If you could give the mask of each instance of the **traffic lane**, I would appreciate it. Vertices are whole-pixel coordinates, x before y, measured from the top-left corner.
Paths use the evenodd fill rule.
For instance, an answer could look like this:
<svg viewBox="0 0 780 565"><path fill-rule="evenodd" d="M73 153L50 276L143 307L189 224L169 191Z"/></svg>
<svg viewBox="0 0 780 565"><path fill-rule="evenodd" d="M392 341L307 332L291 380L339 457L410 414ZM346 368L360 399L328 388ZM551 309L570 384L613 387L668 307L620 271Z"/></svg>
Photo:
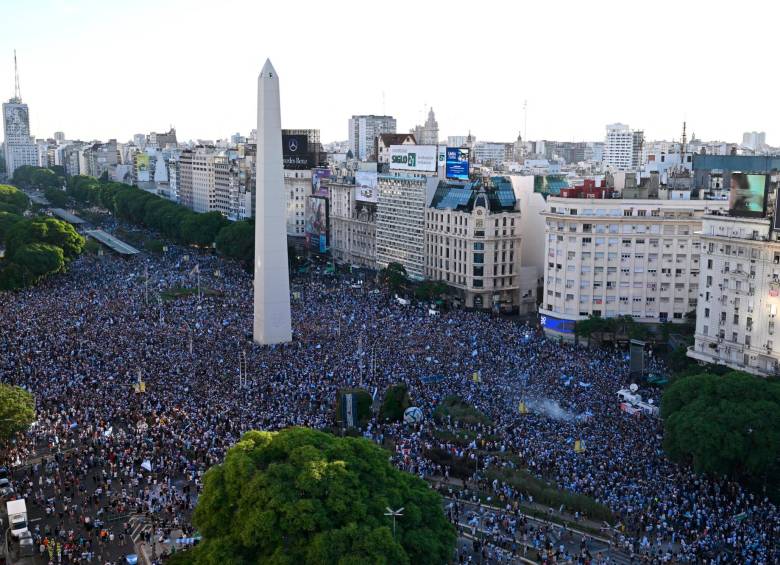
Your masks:
<svg viewBox="0 0 780 565"><path fill-rule="evenodd" d="M599 553L608 555L611 549L609 544L595 539L590 536L581 536L562 526L548 523L542 520L521 513L516 518L524 517L536 532L547 528L547 535L557 548L562 544L567 551L575 555L579 554L583 547L593 554ZM502 512L480 506L473 502L444 497L446 501L461 504L461 522L467 521L470 517L469 512L481 514L483 519L492 516L498 518L503 515L516 516L510 511ZM514 537L518 542L522 543L518 527L518 535ZM499 525L499 529L504 536L509 534Z"/></svg>

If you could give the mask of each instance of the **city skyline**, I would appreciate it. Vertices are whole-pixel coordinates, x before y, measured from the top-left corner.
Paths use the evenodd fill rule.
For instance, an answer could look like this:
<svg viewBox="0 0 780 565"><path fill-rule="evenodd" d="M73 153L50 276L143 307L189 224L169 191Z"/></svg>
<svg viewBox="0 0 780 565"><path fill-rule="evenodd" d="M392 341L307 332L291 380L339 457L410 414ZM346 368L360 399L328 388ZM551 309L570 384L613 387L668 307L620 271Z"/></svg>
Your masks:
<svg viewBox="0 0 780 565"><path fill-rule="evenodd" d="M765 131L770 145L780 137L780 119L770 114L773 77L762 78L757 89L723 88L735 68L743 78L764 75L761 53L771 50L770 36L750 35L750 52L736 46L747 43L754 11L725 12L725 3L708 4L706 12L692 5L660 4L651 12L636 14L619 2L585 6L574 3L561 7L528 6L475 13L465 4L398 6L367 27L357 13L361 4L350 3L327 29L315 18L306 18L307 7L254 6L238 1L223 3L216 12L207 3L137 1L131 10L94 1L27 3L11 0L6 8L12 23L0 40L0 94L5 101L13 94L13 48L18 49L22 100L30 106L31 132L41 139L63 130L69 138L129 140L133 134L176 127L181 139L220 139L237 132L247 135L253 124L252 86L267 53L285 77L282 125L286 128L319 128L324 142L347 140L347 122L353 114L390 114L397 119L399 133L425 122L427 108L434 106L442 137L472 133L481 140L513 141L524 128L523 102L528 100L528 139L603 141L606 123L621 122L645 131L646 139L679 139L683 119L700 139L739 142L746 131ZM729 21L733 33L720 51L701 50L721 21ZM644 44L626 50L649 30L657 30L659 43L672 45L667 52ZM408 41L404 29L418 27L434 31L420 41ZM346 33L334 33L341 25Z"/></svg>

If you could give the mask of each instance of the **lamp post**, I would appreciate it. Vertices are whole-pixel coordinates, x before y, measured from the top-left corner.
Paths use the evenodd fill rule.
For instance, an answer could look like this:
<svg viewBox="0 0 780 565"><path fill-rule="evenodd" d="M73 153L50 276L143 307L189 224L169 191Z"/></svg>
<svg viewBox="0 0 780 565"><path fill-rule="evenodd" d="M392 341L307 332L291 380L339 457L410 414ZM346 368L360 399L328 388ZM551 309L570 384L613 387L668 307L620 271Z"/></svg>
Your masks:
<svg viewBox="0 0 780 565"><path fill-rule="evenodd" d="M400 517L404 515L403 514L404 506L396 510L392 510L390 507L386 507L387 512L383 515L388 516L392 516L393 520L393 536L395 541L396 533L396 517Z"/></svg>

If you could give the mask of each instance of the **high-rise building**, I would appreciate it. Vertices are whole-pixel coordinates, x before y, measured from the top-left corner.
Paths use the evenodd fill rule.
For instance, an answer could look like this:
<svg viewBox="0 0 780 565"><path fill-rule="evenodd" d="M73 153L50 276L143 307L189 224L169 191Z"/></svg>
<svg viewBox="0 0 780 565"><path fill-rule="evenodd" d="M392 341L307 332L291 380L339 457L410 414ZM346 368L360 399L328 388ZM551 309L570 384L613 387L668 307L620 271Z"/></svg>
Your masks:
<svg viewBox="0 0 780 565"><path fill-rule="evenodd" d="M60 131L56 131L55 133L54 131L54 138L57 143L58 144L62 144L65 140L65 136L64 132Z"/></svg>
<svg viewBox="0 0 780 565"><path fill-rule="evenodd" d="M394 262L404 266L409 277L420 280L425 277L425 221L426 209L431 200L438 182L438 177L416 174L389 173L380 174L378 180L378 193L376 239L376 256L378 268L383 268Z"/></svg>
<svg viewBox="0 0 780 565"><path fill-rule="evenodd" d="M288 236L304 237L305 233L305 219L306 203L308 196L312 194L312 170L292 170L284 169L284 185L286 208L286 232Z"/></svg>
<svg viewBox="0 0 780 565"><path fill-rule="evenodd" d="M513 310L519 307L521 241L519 227L521 214L511 181L506 177L494 177L469 183L440 181L426 214L425 231L425 274L428 279L442 281L453 287L466 307L480 309Z"/></svg>
<svg viewBox="0 0 780 565"><path fill-rule="evenodd" d="M376 216L378 193L375 184L377 173L365 173L370 180L367 184L359 180L355 183L355 177L337 179L329 181L330 203L330 239L331 251L334 261L372 268L376 267Z"/></svg>
<svg viewBox="0 0 780 565"><path fill-rule="evenodd" d="M39 163L38 154L38 148L30 134L29 109L27 105L22 102L20 91L18 71L16 63L16 54L14 50L15 84L14 96L2 105L3 115L4 141L4 153L7 175L12 176L15 169L24 165L35 166Z"/></svg>
<svg viewBox="0 0 780 565"><path fill-rule="evenodd" d="M777 323L780 306L780 241L775 240L776 232L770 233L770 221L766 218L733 217L724 214L705 216L701 235L702 245L702 268L700 282L701 297L697 310L694 347L689 350L689 356L699 361L726 365L735 369L766 376L778 374L780 367L780 328Z"/></svg>
<svg viewBox="0 0 780 565"><path fill-rule="evenodd" d="M447 136L447 147L461 147L465 146L466 142L467 136Z"/></svg>
<svg viewBox="0 0 780 565"><path fill-rule="evenodd" d="M742 145L754 151L759 151L763 150L766 146L766 136L765 132L759 132L754 131L743 133L743 138Z"/></svg>
<svg viewBox="0 0 780 565"><path fill-rule="evenodd" d="M180 204L191 209L196 212L208 212L217 210L216 183L216 168L217 162L221 157L213 147L196 147L195 149L182 151L179 161L178 182L177 188Z"/></svg>
<svg viewBox="0 0 780 565"><path fill-rule="evenodd" d="M639 130L634 131L630 129L628 125L619 123L606 125L607 131L605 141L603 156L603 161L605 165L617 170L636 170L641 166L642 156L642 149L644 138L643 132Z"/></svg>
<svg viewBox="0 0 780 565"><path fill-rule="evenodd" d="M723 201L638 199L607 198L592 193L593 197L549 197L544 215L546 222L546 238L544 276L544 292L540 309L546 332L557 336L574 339L574 323L591 315L603 317L630 316L641 322L683 322L687 313L695 310L700 291L699 280L702 253L699 233L705 212L726 210L728 203Z"/></svg>
<svg viewBox="0 0 780 565"><path fill-rule="evenodd" d="M349 145L354 157L362 161L368 161L375 160L376 156L373 153L377 136L383 133L396 133L396 120L392 116L386 115L353 115L349 122Z"/></svg>
<svg viewBox="0 0 780 565"><path fill-rule="evenodd" d="M410 133L413 133L417 142L422 145L437 145L438 143L439 131L438 124L435 118L433 108L431 108L428 113L427 119L425 124L416 126Z"/></svg>

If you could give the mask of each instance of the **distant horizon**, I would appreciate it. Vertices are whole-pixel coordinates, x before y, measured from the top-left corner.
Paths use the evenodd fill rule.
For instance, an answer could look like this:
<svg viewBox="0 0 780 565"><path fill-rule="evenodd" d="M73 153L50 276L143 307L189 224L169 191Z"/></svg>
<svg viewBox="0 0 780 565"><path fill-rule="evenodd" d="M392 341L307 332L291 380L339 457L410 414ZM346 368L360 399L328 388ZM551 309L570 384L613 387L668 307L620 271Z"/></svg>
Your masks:
<svg viewBox="0 0 780 565"><path fill-rule="evenodd" d="M320 129L323 143L347 140L347 120L354 114L393 114L401 134L424 122L428 107L434 108L442 139L471 132L480 140L513 142L519 133L530 140L603 141L606 124L620 122L645 131L646 140L679 141L684 120L690 137L741 144L743 132L766 131L768 144L780 144L780 114L773 112L777 78L766 70L766 55L774 50L772 34L756 33L754 2L767 22L780 13L780 7L747 0L736 12L724 1L699 6L662 0L643 13L622 2L558 2L555 6L487 4L482 12L459 0L445 4L401 2L366 25L369 8L356 1L343 2L330 20L312 16L320 4L302 0L292 5L258 5L244 0L226 0L215 10L212 4L178 0L138 0L131 7L94 0L7 0L3 9L9 23L0 39L0 98L7 101L13 94L13 49L17 48L22 99L30 108L31 133L37 138L48 138L60 130L70 139L130 140L134 134L166 130L173 124L182 139L227 139L236 132L246 136L255 124L257 74L268 56L279 70L283 127ZM729 37L712 47L714 29L728 21ZM659 39L640 42L650 29ZM527 137L524 108L527 100Z"/></svg>

